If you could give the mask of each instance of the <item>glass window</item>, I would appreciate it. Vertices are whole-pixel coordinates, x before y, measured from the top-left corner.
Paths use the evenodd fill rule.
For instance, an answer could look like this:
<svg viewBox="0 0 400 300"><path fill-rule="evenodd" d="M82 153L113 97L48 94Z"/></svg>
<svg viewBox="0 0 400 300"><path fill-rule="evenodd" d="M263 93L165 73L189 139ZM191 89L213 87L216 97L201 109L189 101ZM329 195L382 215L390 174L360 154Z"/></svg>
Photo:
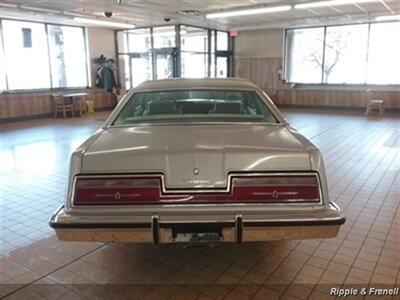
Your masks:
<svg viewBox="0 0 400 300"><path fill-rule="evenodd" d="M268 108L265 103L256 92L252 91L218 90L180 90L176 91L169 91L137 93L132 96L126 104L115 121L113 125L125 125L145 123L186 122L254 122L277 123L277 119Z"/></svg>
<svg viewBox="0 0 400 300"><path fill-rule="evenodd" d="M53 88L78 87L85 87L88 85L87 62L84 29L79 27L55 25L49 25L41 23L10 20L2 20L2 35L4 43L4 49L0 49L0 90L46 89Z"/></svg>
<svg viewBox="0 0 400 300"><path fill-rule="evenodd" d="M211 53L215 53L216 47L215 49L216 41L216 32L215 30L211 30L211 42L210 40L211 46Z"/></svg>
<svg viewBox="0 0 400 300"><path fill-rule="evenodd" d="M150 54L148 53L140 53L142 54L131 56L130 58L130 62L132 81L132 87L135 87L144 81L152 79L152 58Z"/></svg>
<svg viewBox="0 0 400 300"><path fill-rule="evenodd" d="M155 27L153 28L153 32L154 48L160 48L175 47L176 45L176 37L175 26L169 26L165 27Z"/></svg>
<svg viewBox="0 0 400 300"><path fill-rule="evenodd" d="M181 77L197 78L208 77L208 30L200 28L185 26L181 26L181 32L180 30L181 38Z"/></svg>
<svg viewBox="0 0 400 300"><path fill-rule="evenodd" d="M368 24L363 25L337 26L327 27L325 45L325 59L323 71L324 73L324 83L341 84L345 83L352 84L360 84L365 83L368 37Z"/></svg>
<svg viewBox="0 0 400 300"><path fill-rule="evenodd" d="M2 45L1 38L0 39L0 93L7 88L6 85L6 80L5 76L6 72L5 67L5 63L3 55L3 50ZM0 32L0 37L1 37L1 30Z"/></svg>
<svg viewBox="0 0 400 300"><path fill-rule="evenodd" d="M210 52L211 58L210 73L210 77L215 77L216 75L216 67L215 52L216 48L215 50L216 31L214 30L212 30L211 33L211 54Z"/></svg>
<svg viewBox="0 0 400 300"><path fill-rule="evenodd" d="M122 39L122 41L118 41L119 49L119 51L126 49L124 53L129 53L129 55L125 56L123 61L125 65L123 68L125 69L125 87L128 89L132 87L135 87L139 84L145 81L153 78L151 46L151 32L149 27L144 29L139 29L124 31L125 35L122 37L118 35L118 39ZM124 41L128 45L124 48Z"/></svg>
<svg viewBox="0 0 400 300"><path fill-rule="evenodd" d="M368 66L367 77L367 83L374 84L400 84L400 22L395 23L389 23L371 24L370 33Z"/></svg>
<svg viewBox="0 0 400 300"><path fill-rule="evenodd" d="M87 79L86 56L85 43L83 31L83 28L75 27L52 25L48 25L48 34L50 50L51 71L52 79L52 85L54 88L65 87L82 87L87 86Z"/></svg>
<svg viewBox="0 0 400 300"><path fill-rule="evenodd" d="M134 87L145 80L154 80L167 78L171 78L175 76L192 78L217 77L227 77L231 55L229 51L229 34L226 32L184 25L176 25L172 26L166 26L118 31L117 38L118 55L126 73L121 73L121 78L125 75L125 88ZM176 42L177 37L176 32L177 27L179 27L180 46L178 50ZM217 42L219 43L218 50L217 54Z"/></svg>
<svg viewBox="0 0 400 300"><path fill-rule="evenodd" d="M125 31L117 31L117 46L120 53L125 53L129 52L128 49L128 40L127 42L128 33Z"/></svg>
<svg viewBox="0 0 400 300"><path fill-rule="evenodd" d="M131 30L127 31L128 48L128 52L146 52L150 51L151 47L151 40L150 29L134 29L136 30Z"/></svg>
<svg viewBox="0 0 400 300"><path fill-rule="evenodd" d="M35 23L6 20L2 20L5 58L5 63L7 72L8 84L8 89L14 90L23 89L32 89L51 88L50 75L50 70L48 56L48 50L46 36L45 25L40 23ZM26 29L30 29L31 47L24 47L29 45L29 37L27 37Z"/></svg>
<svg viewBox="0 0 400 300"><path fill-rule="evenodd" d="M216 70L217 72L216 77L219 78L226 78L227 76L228 58L226 57L217 57L217 66Z"/></svg>
<svg viewBox="0 0 400 300"><path fill-rule="evenodd" d="M286 51L287 53L287 75L290 82L305 83L321 83L322 79L323 53L324 28L313 28L309 29L296 29L287 31Z"/></svg>
<svg viewBox="0 0 400 300"><path fill-rule="evenodd" d="M174 69L173 62L173 55L170 53L162 51L161 53L156 53L155 57L156 61L156 70L155 79L160 79L173 78L173 67Z"/></svg>
<svg viewBox="0 0 400 300"><path fill-rule="evenodd" d="M181 26L180 34L181 36L181 50L183 51L206 52L208 51L208 31L205 29L193 27L185 26Z"/></svg>
<svg viewBox="0 0 400 300"><path fill-rule="evenodd" d="M229 33L225 32L218 31L217 34L217 50L225 51L228 50L228 34Z"/></svg>
<svg viewBox="0 0 400 300"><path fill-rule="evenodd" d="M332 26L304 29L293 29L287 30L286 47L286 77L290 82L299 83L355 84L400 84L400 37L400 22L390 22L386 23L379 23ZM325 44L324 51L321 51L321 46Z"/></svg>
<svg viewBox="0 0 400 300"><path fill-rule="evenodd" d="M181 52L181 76L189 78L202 78L208 76L208 53L185 52Z"/></svg>
<svg viewBox="0 0 400 300"><path fill-rule="evenodd" d="M123 85L122 87L126 89L130 89L132 86L131 87L130 76L130 68L129 70L130 62L130 58L128 55L120 54L118 58L119 58L119 72L120 80Z"/></svg>

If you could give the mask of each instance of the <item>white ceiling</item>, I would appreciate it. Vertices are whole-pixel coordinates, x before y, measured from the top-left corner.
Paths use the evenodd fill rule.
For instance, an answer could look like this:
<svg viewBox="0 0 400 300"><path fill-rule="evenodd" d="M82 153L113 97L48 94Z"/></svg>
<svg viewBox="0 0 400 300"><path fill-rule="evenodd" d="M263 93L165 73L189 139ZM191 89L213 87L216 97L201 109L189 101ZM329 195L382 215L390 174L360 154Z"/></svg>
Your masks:
<svg viewBox="0 0 400 300"><path fill-rule="evenodd" d="M291 0L284 1L276 0L121 0L121 4L117 4L117 0L0 0L0 17L7 17L40 20L70 24L74 23L71 15L76 14L92 17L96 17L106 20L128 22L134 24L139 27L144 26L166 24L163 18L171 18L169 24L180 23L212 27L223 29L236 28L242 29L263 28L277 28L337 23L352 23L373 20L376 15L400 14L400 0L381 0L375 3L363 3L302 10L294 10L278 13L214 19L210 21L204 17L206 13L246 8L253 8L263 6L292 5L300 3L316 1L304 0L295 1ZM177 13L182 10L195 10L200 14L195 16L187 16ZM109 10L114 12L113 18L105 18L102 13ZM54 10L54 12L33 11L37 8ZM17 8L3 7L8 4L22 6Z"/></svg>

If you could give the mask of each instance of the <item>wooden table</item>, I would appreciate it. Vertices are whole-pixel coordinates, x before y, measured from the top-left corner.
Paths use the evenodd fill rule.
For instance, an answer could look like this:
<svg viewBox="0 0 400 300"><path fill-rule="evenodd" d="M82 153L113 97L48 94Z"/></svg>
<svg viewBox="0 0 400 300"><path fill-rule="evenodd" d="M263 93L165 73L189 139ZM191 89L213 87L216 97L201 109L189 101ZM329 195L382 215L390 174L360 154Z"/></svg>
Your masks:
<svg viewBox="0 0 400 300"><path fill-rule="evenodd" d="M71 101L74 107L76 106L75 103L79 102L79 116L81 117L83 114L83 108L82 103L84 98L87 97L87 93L85 92L81 92L77 93L71 93L63 94L63 97L69 99L71 99Z"/></svg>

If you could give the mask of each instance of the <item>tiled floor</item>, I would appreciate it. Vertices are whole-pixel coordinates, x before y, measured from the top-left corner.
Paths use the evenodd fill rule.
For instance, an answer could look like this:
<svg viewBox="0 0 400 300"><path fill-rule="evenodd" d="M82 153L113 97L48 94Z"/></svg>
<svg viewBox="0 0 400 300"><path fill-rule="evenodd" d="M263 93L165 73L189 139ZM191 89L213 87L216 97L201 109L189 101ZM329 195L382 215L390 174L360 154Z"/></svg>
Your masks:
<svg viewBox="0 0 400 300"><path fill-rule="evenodd" d="M331 199L338 202L348 218L338 238L326 240L296 241L236 246L193 246L182 248L174 246L129 245L58 242L47 222L54 209L62 203L70 152L101 124L104 114L96 114L93 118L41 120L2 125L0 157L1 177L1 231L0 296L9 299L237 299L319 299L330 298L328 289L344 285L350 287L400 287L400 115L368 119L354 113L323 112L287 109L283 111L294 126L322 150L327 168ZM391 299L389 295L378 299Z"/></svg>

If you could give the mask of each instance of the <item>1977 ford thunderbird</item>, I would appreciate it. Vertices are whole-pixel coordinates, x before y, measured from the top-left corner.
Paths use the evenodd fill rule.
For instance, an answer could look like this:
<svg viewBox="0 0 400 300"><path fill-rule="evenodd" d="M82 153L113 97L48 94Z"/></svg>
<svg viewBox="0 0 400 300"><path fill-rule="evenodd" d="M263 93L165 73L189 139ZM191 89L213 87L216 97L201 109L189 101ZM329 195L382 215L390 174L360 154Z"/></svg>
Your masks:
<svg viewBox="0 0 400 300"><path fill-rule="evenodd" d="M286 120L265 93L252 83L241 79L169 79L145 82L127 93L100 129L84 142L72 155L65 205L61 206L51 218L50 224L55 230L59 239L72 241L150 242L157 244L179 242L241 242L335 237L345 219L336 204L329 202L327 184L322 158L318 149L288 124Z"/></svg>

